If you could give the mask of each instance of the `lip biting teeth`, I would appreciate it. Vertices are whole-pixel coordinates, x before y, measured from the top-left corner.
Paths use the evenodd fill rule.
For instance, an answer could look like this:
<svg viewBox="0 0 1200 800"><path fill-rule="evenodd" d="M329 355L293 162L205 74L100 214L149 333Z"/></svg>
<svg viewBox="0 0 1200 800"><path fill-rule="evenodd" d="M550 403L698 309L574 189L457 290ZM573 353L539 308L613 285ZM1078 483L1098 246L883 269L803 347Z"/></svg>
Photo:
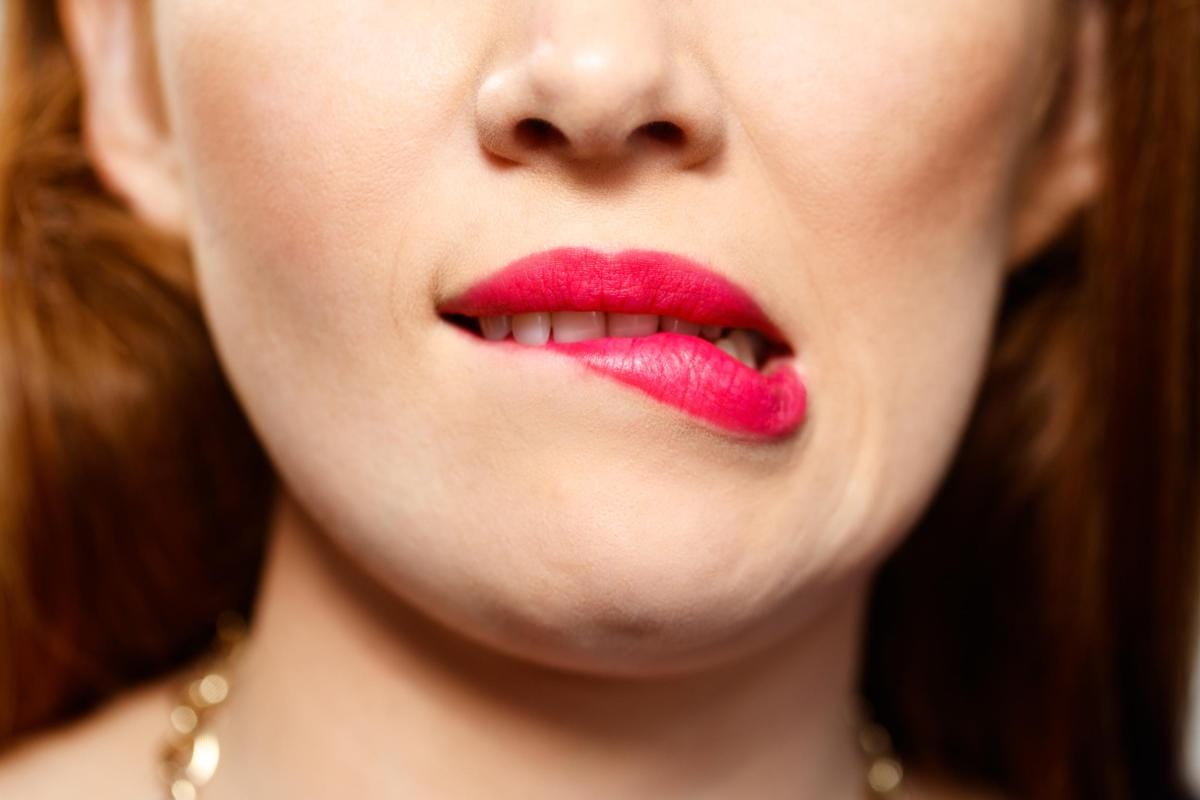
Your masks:
<svg viewBox="0 0 1200 800"><path fill-rule="evenodd" d="M665 332L696 336L706 340L750 368L761 369L768 348L766 339L757 331L739 328L725 328L715 325L704 325L672 317L643 314L608 313L596 311L561 311L557 312L537 312L477 318L479 329L486 340L501 341L511 336L518 343L529 346L542 346L551 340L562 343L576 342L608 337L617 338L633 338Z"/></svg>

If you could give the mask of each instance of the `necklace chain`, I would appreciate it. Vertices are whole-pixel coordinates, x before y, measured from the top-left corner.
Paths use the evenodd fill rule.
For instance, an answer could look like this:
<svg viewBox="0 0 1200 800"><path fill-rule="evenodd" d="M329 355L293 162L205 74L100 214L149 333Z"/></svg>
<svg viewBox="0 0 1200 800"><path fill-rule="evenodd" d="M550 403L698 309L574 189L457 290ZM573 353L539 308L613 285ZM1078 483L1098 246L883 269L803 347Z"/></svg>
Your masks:
<svg viewBox="0 0 1200 800"><path fill-rule="evenodd" d="M169 715L169 733L162 746L159 763L159 773L168 800L198 800L200 789L212 779L220 758L219 744L209 722L212 715L231 692L230 675L241 650L247 630L246 621L237 612L225 611L217 619L217 634L209 651L198 665L194 674L184 682L175 705ZM873 719L868 705L859 697L858 706L849 714L851 723L857 726L858 745L866 761L866 787L871 797L883 800L899 800L903 795L903 766L892 750L891 738L886 728Z"/></svg>

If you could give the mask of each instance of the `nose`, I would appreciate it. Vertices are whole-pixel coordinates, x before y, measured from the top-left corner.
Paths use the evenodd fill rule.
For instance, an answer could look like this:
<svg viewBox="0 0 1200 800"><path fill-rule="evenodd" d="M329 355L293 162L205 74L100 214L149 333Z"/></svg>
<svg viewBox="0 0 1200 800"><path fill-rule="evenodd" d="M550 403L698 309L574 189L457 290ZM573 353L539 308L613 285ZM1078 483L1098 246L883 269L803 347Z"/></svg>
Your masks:
<svg viewBox="0 0 1200 800"><path fill-rule="evenodd" d="M610 164L635 159L653 159L677 167L693 167L712 158L724 144L724 122L717 91L700 66L675 44L658 3L644 0L543 0L534 5L515 54L485 75L479 86L476 101L476 122L480 144L492 154L508 161L529 164L549 161Z"/></svg>

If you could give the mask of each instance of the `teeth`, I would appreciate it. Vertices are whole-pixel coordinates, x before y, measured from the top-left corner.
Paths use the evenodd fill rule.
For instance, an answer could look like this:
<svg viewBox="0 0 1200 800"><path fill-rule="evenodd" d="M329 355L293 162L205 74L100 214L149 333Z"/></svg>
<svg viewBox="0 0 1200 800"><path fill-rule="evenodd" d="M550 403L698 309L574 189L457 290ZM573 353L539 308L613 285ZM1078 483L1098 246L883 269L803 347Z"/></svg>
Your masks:
<svg viewBox="0 0 1200 800"><path fill-rule="evenodd" d="M494 341L504 340L508 335L511 329L510 320L508 316L501 316L497 317L482 317L480 320L481 328L485 338Z"/></svg>
<svg viewBox="0 0 1200 800"><path fill-rule="evenodd" d="M700 335L701 327L698 323L687 321L672 317L662 316L661 321L660 330L667 332L672 332L696 336Z"/></svg>
<svg viewBox="0 0 1200 800"><path fill-rule="evenodd" d="M549 340L551 328L551 314L547 311L512 315L512 329L514 338L521 344L538 346L543 345Z"/></svg>
<svg viewBox="0 0 1200 800"><path fill-rule="evenodd" d="M647 335L657 332L660 324L658 315L646 314L634 314L608 313L608 335L614 337L634 337Z"/></svg>
<svg viewBox="0 0 1200 800"><path fill-rule="evenodd" d="M756 367L756 350L755 343L750 332L742 329L736 329L730 332L727 338L731 341L735 349L735 357L751 368Z"/></svg>
<svg viewBox="0 0 1200 800"><path fill-rule="evenodd" d="M753 344L745 330L734 330L727 336L718 339L715 343L717 347L749 367L755 368L756 364Z"/></svg>
<svg viewBox="0 0 1200 800"><path fill-rule="evenodd" d="M741 360L737 346L732 341L729 337L725 337L718 339L715 343L716 347L717 347L731 356L736 359Z"/></svg>
<svg viewBox="0 0 1200 800"><path fill-rule="evenodd" d="M752 344L752 350L755 363L761 365L768 355L769 347L769 343L763 335L756 331L751 330L746 332Z"/></svg>
<svg viewBox="0 0 1200 800"><path fill-rule="evenodd" d="M582 341L606 337L606 316L604 312L592 311L562 311L552 313L552 321L553 337L555 341L565 343Z"/></svg>
<svg viewBox="0 0 1200 800"><path fill-rule="evenodd" d="M498 341L507 338L510 332L518 344L544 346L552 337L555 342L569 343L608 337L630 338L651 335L658 330L702 337L746 366L757 369L767 351L767 342L759 332L746 329L729 329L725 337L720 334L727 329L717 325L704 325L672 317L643 314L606 313L597 311L560 311L556 312L537 312L479 318L480 329L487 340Z"/></svg>

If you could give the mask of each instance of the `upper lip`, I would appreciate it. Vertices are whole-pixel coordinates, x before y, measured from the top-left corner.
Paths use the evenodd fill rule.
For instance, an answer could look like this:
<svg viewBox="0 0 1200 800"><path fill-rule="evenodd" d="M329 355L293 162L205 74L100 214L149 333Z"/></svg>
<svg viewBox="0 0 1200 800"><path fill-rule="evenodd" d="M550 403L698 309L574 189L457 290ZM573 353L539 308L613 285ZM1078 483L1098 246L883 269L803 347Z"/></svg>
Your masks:
<svg viewBox="0 0 1200 800"><path fill-rule="evenodd" d="M511 263L440 304L438 311L442 314L474 317L499 316L533 312L574 311L595 311L670 316L705 325L756 330L769 342L791 350L779 327L765 313L749 292L707 267L685 256L656 250L629 249L611 254L589 248L561 247L530 254Z"/></svg>

